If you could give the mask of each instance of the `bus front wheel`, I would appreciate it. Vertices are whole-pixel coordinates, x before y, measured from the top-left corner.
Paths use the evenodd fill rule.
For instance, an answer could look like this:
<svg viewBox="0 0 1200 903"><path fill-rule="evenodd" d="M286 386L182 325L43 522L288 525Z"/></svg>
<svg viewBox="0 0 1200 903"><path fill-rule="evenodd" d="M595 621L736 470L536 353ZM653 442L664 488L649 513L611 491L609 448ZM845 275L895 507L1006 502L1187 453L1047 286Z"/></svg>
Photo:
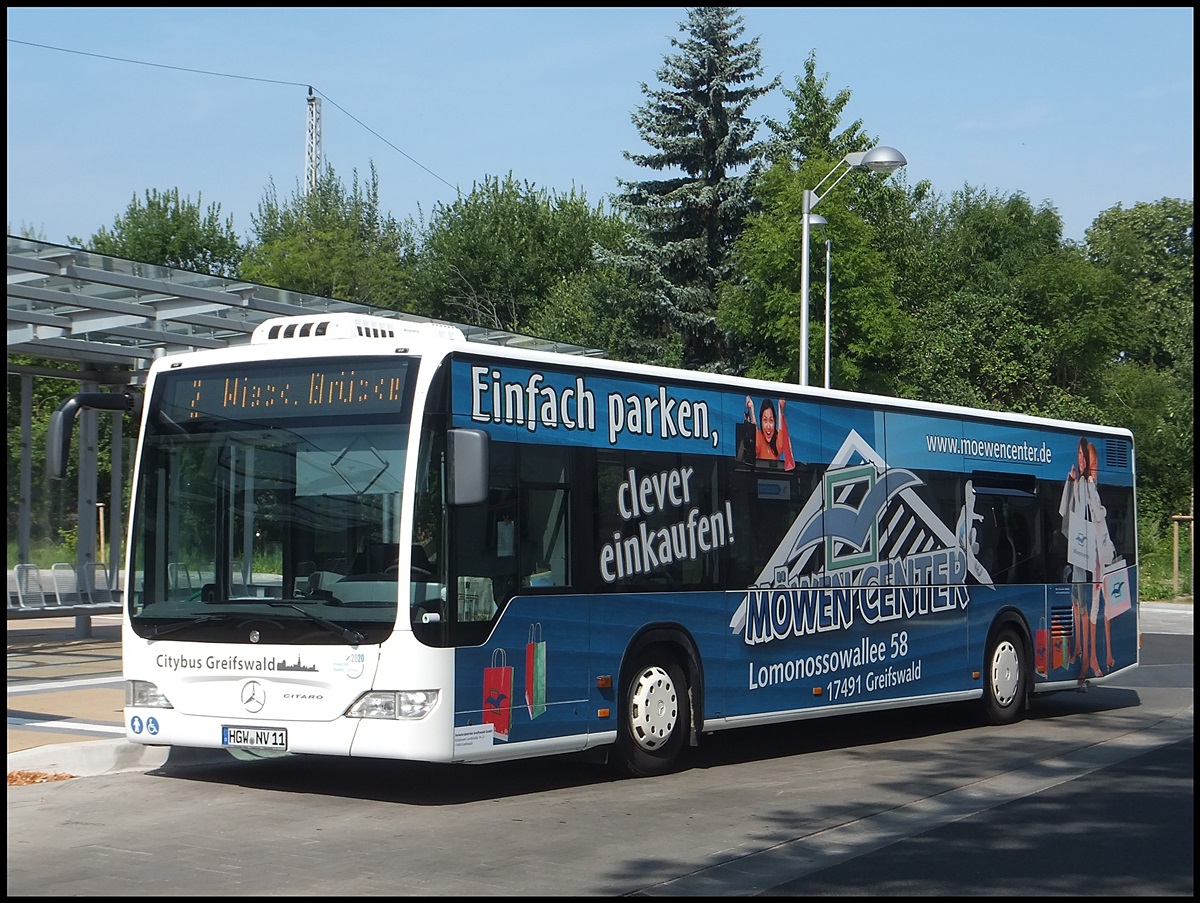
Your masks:
<svg viewBox="0 0 1200 903"><path fill-rule="evenodd" d="M1015 722L1022 717L1026 699L1028 675L1028 664L1025 645L1014 628L1008 627L1000 629L989 645L985 658L983 712L988 723L997 725Z"/></svg>
<svg viewBox="0 0 1200 903"><path fill-rule="evenodd" d="M643 777L665 773L676 766L688 734L690 713L686 678L680 665L667 653L650 649L638 654L623 684L621 720L616 748L616 764L621 771L630 776Z"/></svg>

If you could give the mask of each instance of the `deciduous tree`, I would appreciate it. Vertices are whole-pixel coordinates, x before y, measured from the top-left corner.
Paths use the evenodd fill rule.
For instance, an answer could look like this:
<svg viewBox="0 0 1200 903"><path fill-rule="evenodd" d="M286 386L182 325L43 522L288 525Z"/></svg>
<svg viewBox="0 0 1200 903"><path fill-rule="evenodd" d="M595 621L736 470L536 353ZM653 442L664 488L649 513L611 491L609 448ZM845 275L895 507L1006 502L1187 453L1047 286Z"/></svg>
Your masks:
<svg viewBox="0 0 1200 903"><path fill-rule="evenodd" d="M858 119L839 131L841 115L851 95L845 88L832 98L825 96L828 74L817 78L815 52L805 61L805 77L797 79L795 91L783 91L793 104L786 122L767 121L775 135L771 141L772 166L754 184L757 211L751 215L734 253L736 269L722 285L718 320L731 336L731 360L751 375L796 381L800 345L803 193L816 187L850 152L866 150L874 144ZM810 230L810 370L823 370L825 326L821 315L826 277L825 239L831 241L831 382L834 387L898 394L896 358L903 347L904 319L894 296L891 258L883 252L880 236L895 221L902 221L909 204L904 189L887 185L876 176L851 171L836 187L829 187L820 213L829 223L824 233Z"/></svg>
<svg viewBox="0 0 1200 903"><path fill-rule="evenodd" d="M1165 198L1155 202L1136 203L1128 211L1119 205L1100 213L1086 234L1087 258L1117 283L1116 295L1126 301L1113 327L1118 343L1107 367L1100 404L1106 420L1132 428L1138 443L1139 502L1149 521L1157 520L1156 526L1165 528L1171 515L1189 511L1194 484L1194 208L1192 200Z"/></svg>
<svg viewBox="0 0 1200 903"><path fill-rule="evenodd" d="M380 210L378 176L372 163L369 178L361 186L356 171L348 189L328 164L311 190L296 188L290 198L281 201L272 180L252 220L255 233L242 263L241 278L302 293L365 304L384 309L409 310L404 291L414 249L411 229Z"/></svg>
<svg viewBox="0 0 1200 903"><path fill-rule="evenodd" d="M243 249L234 229L232 216L222 218L219 204L211 204L204 210L199 194L195 202L181 196L177 187L160 191L156 189L146 190L144 204L135 193L125 213L115 219L111 230L101 227L87 242L75 237L68 238L71 243L96 252L135 261L219 276L233 276L237 272Z"/></svg>
<svg viewBox="0 0 1200 903"><path fill-rule="evenodd" d="M617 315L610 291L629 291L594 258L594 248L619 248L631 228L601 205L591 206L583 193L556 194L516 180L510 172L505 178L488 177L455 203L437 205L419 239L420 252L416 259L408 292L414 313L506 331L537 334L541 337L589 345L588 333L608 334L604 323Z"/></svg>

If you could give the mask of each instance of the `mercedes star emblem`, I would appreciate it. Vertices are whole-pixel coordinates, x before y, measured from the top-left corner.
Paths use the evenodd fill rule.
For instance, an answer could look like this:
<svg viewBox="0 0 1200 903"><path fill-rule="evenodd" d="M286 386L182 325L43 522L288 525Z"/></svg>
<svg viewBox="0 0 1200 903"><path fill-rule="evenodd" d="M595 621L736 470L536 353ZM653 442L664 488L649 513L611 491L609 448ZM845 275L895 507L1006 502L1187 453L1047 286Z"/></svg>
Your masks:
<svg viewBox="0 0 1200 903"><path fill-rule="evenodd" d="M245 683L241 690L241 702L248 712L253 713L259 712L265 706L265 691L261 684L255 680L250 680Z"/></svg>

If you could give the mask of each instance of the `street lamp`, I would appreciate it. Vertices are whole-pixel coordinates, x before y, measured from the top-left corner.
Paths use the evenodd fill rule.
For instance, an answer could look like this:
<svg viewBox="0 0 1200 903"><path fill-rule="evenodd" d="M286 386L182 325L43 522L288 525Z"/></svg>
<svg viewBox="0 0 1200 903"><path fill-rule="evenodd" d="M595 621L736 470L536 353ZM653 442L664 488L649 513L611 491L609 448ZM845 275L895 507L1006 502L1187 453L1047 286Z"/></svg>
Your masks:
<svg viewBox="0 0 1200 903"><path fill-rule="evenodd" d="M826 275L825 298L825 323L824 346L824 387L828 390L831 386L830 350L831 310L831 240L826 238Z"/></svg>
<svg viewBox="0 0 1200 903"><path fill-rule="evenodd" d="M877 146L866 152L853 152L846 155L814 189L804 191L802 197L802 237L801 292L802 297L799 378L799 385L808 386L809 356L808 352L809 318L809 263L810 253L809 232L813 208L853 169L867 169L874 172L890 173L906 164L907 160L897 149L887 146ZM821 193L821 188L836 175L835 179Z"/></svg>
<svg viewBox="0 0 1200 903"><path fill-rule="evenodd" d="M829 255L830 241L826 240L827 251L826 270L826 285L825 306L826 332L825 336L826 346L826 361L828 361L829 351L828 347L829 339L828 333L829 325L829 300L830 292L829 277L830 273L829 266ZM806 222L809 228L821 228L828 225L828 221L823 216L809 212L806 216ZM828 367L827 365L826 388L829 388Z"/></svg>

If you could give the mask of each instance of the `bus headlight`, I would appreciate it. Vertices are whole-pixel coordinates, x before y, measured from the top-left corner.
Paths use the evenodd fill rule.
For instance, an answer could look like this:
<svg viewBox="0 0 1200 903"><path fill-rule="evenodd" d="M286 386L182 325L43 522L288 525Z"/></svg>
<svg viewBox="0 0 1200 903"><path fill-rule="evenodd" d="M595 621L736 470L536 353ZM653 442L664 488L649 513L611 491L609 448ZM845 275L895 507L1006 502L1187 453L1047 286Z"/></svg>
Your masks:
<svg viewBox="0 0 1200 903"><path fill-rule="evenodd" d="M171 709L173 705L156 685L152 682L137 680L126 680L125 685L125 706L160 708Z"/></svg>
<svg viewBox="0 0 1200 903"><path fill-rule="evenodd" d="M419 719L424 717L435 707L438 697L438 690L412 690L410 691L376 691L366 693L350 706L346 713L348 717L394 720L401 719Z"/></svg>

